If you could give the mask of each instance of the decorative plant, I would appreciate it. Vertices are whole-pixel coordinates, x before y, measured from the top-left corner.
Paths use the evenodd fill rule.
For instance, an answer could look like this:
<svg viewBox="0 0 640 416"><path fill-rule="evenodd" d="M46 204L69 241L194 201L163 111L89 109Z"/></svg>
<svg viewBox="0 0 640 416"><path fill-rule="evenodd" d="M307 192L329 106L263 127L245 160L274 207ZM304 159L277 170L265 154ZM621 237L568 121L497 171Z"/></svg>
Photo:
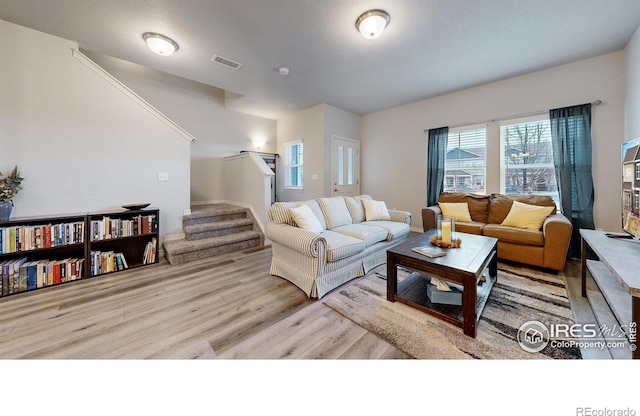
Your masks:
<svg viewBox="0 0 640 416"><path fill-rule="evenodd" d="M20 176L20 173L16 165L11 172L5 177L0 171L0 201L9 201L13 204L13 199L16 195L22 188L21 184L24 178Z"/></svg>

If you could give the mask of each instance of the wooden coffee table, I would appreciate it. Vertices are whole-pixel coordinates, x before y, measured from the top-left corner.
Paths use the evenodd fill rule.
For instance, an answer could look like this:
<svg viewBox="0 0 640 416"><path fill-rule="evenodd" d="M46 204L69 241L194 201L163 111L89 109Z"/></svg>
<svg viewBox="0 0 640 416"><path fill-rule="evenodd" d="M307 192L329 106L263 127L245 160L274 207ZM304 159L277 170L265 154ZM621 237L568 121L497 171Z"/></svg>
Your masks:
<svg viewBox="0 0 640 416"><path fill-rule="evenodd" d="M464 334L475 338L477 333L477 323L492 288L497 279L497 238L461 233L455 233L462 241L461 248L447 249L447 256L432 258L413 252L414 247L429 245L431 237L437 230L431 230L427 232L410 238L404 242L387 250L387 300L401 302L429 314L462 328ZM427 296L427 287L432 276L462 286L462 305L449 305L432 303ZM414 271L398 284L398 266Z"/></svg>

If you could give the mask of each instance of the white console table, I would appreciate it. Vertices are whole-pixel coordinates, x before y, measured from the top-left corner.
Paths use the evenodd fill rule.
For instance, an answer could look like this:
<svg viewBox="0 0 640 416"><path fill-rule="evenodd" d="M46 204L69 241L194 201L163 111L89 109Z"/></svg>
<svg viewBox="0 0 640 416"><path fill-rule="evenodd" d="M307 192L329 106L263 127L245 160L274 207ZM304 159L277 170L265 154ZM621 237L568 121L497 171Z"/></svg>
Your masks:
<svg viewBox="0 0 640 416"><path fill-rule="evenodd" d="M582 267L581 275L582 281L582 296L587 298L586 278L588 269L603 295L620 326L624 328L632 350L632 357L636 359L640 358L640 351L634 350L636 343L636 326L640 319L640 242L631 240L607 237L603 231L581 229L580 233L582 240L582 253L581 257ZM599 258L599 261L587 260L587 247L591 248Z"/></svg>

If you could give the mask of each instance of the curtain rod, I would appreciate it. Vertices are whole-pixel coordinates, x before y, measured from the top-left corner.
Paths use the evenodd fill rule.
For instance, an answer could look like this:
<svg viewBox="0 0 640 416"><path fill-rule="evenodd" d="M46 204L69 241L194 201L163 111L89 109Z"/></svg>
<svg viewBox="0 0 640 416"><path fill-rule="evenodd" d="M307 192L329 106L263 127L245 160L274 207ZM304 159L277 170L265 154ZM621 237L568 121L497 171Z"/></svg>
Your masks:
<svg viewBox="0 0 640 416"><path fill-rule="evenodd" d="M501 121L510 119L514 119L533 116L545 114L548 114L549 110L541 110L539 111L526 113L500 117L498 118L472 122L450 126L447 127L450 129L479 124L484 124L492 122ZM591 103L594 107L595 106L602 104L602 100L597 100ZM424 129L423 132L428 134L429 129Z"/></svg>

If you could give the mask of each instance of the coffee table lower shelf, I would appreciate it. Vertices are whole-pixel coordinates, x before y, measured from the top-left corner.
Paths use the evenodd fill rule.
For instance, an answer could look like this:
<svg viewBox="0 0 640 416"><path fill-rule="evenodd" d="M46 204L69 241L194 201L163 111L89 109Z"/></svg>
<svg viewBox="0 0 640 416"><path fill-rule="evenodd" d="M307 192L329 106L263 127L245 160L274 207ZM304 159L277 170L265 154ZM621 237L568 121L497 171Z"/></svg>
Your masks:
<svg viewBox="0 0 640 416"><path fill-rule="evenodd" d="M398 283L398 291L394 296L394 300L403 303L464 329L464 318L462 305L452 305L436 303L432 303L427 296L427 287L430 283L431 277L417 272L410 272L411 274ZM479 282L477 287L476 312L476 323L480 318L483 310L485 306L492 288L496 281L496 276L491 276L487 269L485 282ZM476 336L470 334L466 335Z"/></svg>

